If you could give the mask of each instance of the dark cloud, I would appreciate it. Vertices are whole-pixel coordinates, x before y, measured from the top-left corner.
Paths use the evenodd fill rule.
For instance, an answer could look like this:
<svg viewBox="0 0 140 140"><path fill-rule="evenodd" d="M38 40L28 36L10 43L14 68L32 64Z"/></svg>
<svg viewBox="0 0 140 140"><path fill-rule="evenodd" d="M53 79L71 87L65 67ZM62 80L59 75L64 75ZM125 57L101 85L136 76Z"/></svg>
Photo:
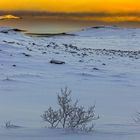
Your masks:
<svg viewBox="0 0 140 140"><path fill-rule="evenodd" d="M0 15L9 14L13 14L17 16L61 16L72 17L70 16L75 17L88 17L86 16L93 17L116 17L123 16L123 17L127 16L131 16L140 17L140 12L133 12L125 13L127 12L121 13L115 13L99 12L87 13L83 12L82 14L82 12L78 13L72 13L56 12L51 12L41 11L43 12L39 11L41 12L37 11L0 11Z"/></svg>

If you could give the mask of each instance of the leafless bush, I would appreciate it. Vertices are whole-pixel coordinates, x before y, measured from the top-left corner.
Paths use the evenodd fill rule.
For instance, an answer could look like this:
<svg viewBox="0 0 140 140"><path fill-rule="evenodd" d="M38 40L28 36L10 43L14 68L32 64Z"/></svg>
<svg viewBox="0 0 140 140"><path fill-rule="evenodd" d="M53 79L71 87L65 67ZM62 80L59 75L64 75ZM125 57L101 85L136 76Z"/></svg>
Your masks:
<svg viewBox="0 0 140 140"><path fill-rule="evenodd" d="M44 121L48 122L51 126L53 128L57 127L59 123L60 119L59 112L58 111L54 111L51 107L46 111L45 111L43 115L40 116L42 117Z"/></svg>
<svg viewBox="0 0 140 140"><path fill-rule="evenodd" d="M72 113L71 113L69 117L68 124L67 124L69 128L73 129L76 128L81 129L79 130L84 130L88 131L93 129L94 127L94 125L93 124L87 125L90 123L94 120L96 120L100 117L96 117L95 113L94 109L95 111L95 106L92 106L87 109L87 110L82 106L80 107L76 106L75 111L74 109Z"/></svg>
<svg viewBox="0 0 140 140"><path fill-rule="evenodd" d="M90 107L87 109L84 108L86 107L80 106L78 105L78 101L73 102L71 98L71 90L70 90L66 87L65 89L61 89L61 94L58 94L57 99L59 107L59 109L55 111L55 110L51 109L53 108L51 106L46 112L45 110L44 114L40 116L44 119L43 120L50 124L51 127L53 128L60 127L65 128L76 129L89 132L93 130L94 126L92 122L95 120L99 119L99 118L95 113L95 105Z"/></svg>
<svg viewBox="0 0 140 140"><path fill-rule="evenodd" d="M11 121L6 121L5 124L5 128L11 128L11 124L12 126Z"/></svg>
<svg viewBox="0 0 140 140"><path fill-rule="evenodd" d="M134 117L133 119L136 123L140 123L140 112L137 112Z"/></svg>
<svg viewBox="0 0 140 140"><path fill-rule="evenodd" d="M20 126L15 125L10 122L12 121L6 121L5 124L4 128L5 127L7 129L16 128L20 128Z"/></svg>
<svg viewBox="0 0 140 140"><path fill-rule="evenodd" d="M76 106L72 104L72 100L70 94L71 96L71 90L68 90L68 88L63 89L65 90L61 89L61 95L58 94L57 101L58 99L58 104L60 108L59 110L59 114L61 119L60 118L60 123L61 123L63 128L66 128L68 121L69 118L71 113L74 111Z"/></svg>

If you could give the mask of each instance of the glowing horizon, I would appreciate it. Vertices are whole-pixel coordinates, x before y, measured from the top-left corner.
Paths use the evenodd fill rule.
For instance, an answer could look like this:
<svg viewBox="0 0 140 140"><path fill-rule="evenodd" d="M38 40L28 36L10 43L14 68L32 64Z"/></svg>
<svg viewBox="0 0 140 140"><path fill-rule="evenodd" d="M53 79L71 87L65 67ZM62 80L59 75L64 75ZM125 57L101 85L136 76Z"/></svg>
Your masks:
<svg viewBox="0 0 140 140"><path fill-rule="evenodd" d="M0 10L14 10L14 11L18 10L41 11L60 12L108 12L112 13L119 12L140 12L140 2L139 2L136 0L23 0L1 0L0 5Z"/></svg>
<svg viewBox="0 0 140 140"><path fill-rule="evenodd" d="M56 16L60 18L62 17L66 18L77 19L81 18L87 20L95 20L111 22L118 21L118 22L123 21L133 21L140 22L140 3L136 0L23 0L1 0L0 5L0 13L2 16L2 11L10 11L6 14L11 14L16 13L16 15L22 16L22 14L29 15L35 15L35 16L39 15L43 15Z"/></svg>

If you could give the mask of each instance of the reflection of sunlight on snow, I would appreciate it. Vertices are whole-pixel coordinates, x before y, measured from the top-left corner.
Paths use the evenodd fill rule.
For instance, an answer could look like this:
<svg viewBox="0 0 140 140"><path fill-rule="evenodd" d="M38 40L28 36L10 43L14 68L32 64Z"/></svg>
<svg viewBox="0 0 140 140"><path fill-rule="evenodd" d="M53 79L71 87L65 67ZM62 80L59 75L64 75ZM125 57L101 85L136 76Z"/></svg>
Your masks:
<svg viewBox="0 0 140 140"><path fill-rule="evenodd" d="M4 16L0 16L0 20L5 19L19 19L21 18L13 15L2 15Z"/></svg>

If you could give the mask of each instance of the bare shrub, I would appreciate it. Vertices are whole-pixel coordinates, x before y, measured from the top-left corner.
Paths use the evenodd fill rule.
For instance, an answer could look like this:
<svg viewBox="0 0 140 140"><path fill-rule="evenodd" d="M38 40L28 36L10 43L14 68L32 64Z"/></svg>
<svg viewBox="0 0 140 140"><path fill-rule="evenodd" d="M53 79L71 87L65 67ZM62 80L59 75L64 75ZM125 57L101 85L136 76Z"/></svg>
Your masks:
<svg viewBox="0 0 140 140"><path fill-rule="evenodd" d="M73 103L71 96L71 90L70 90L66 87L65 89L61 89L61 94L58 94L57 99L59 107L59 109L57 110L53 110L51 106L46 112L45 110L44 114L40 116L44 119L43 120L50 124L51 127L54 128L60 127L65 128L76 129L88 132L93 130L94 126L92 122L95 120L99 119L99 116L96 116L95 111L95 105L93 106L91 106L87 109L86 110L84 106L79 106L78 104L78 100Z"/></svg>
<svg viewBox="0 0 140 140"><path fill-rule="evenodd" d="M140 112L137 112L134 117L133 119L136 123L140 123Z"/></svg>
<svg viewBox="0 0 140 140"><path fill-rule="evenodd" d="M46 111L45 111L43 115L40 116L42 117L44 121L48 122L51 126L53 128L58 126L60 118L59 113L58 111L54 111L51 107Z"/></svg>
<svg viewBox="0 0 140 140"><path fill-rule="evenodd" d="M94 127L94 126L91 122L94 120L96 120L100 117L96 117L95 112L95 106L92 106L87 109L87 110L82 106L80 107L76 106L75 110L72 110L74 111L70 114L67 126L72 129L77 128L81 130L85 130L88 131L93 129ZM90 123L92 124L89 124Z"/></svg>
<svg viewBox="0 0 140 140"><path fill-rule="evenodd" d="M60 108L59 109L59 113L61 120L60 118L60 123L61 123L63 128L66 128L67 126L68 121L71 114L75 109L75 105L72 104L72 100L70 94L71 96L71 90L68 90L68 88L64 88L66 89L61 89L61 95L58 94L57 101L58 99L58 104Z"/></svg>
<svg viewBox="0 0 140 140"><path fill-rule="evenodd" d="M12 121L6 121L5 124L4 128L5 127L7 129L16 128L20 128L20 126L15 125L10 122Z"/></svg>
<svg viewBox="0 0 140 140"><path fill-rule="evenodd" d="M5 124L5 128L11 128L11 124L12 126L11 121L6 121Z"/></svg>

